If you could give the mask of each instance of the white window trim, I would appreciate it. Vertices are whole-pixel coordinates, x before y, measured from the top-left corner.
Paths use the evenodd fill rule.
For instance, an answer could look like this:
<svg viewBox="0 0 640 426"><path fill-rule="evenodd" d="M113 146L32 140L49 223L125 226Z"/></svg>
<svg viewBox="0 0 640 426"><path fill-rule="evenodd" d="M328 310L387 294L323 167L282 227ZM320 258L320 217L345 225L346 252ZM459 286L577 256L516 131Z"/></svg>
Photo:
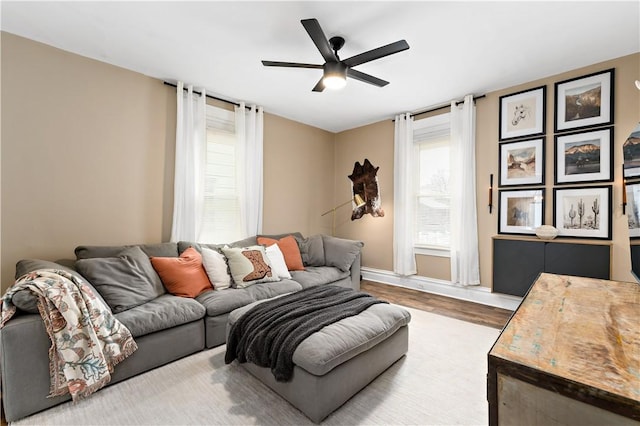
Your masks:
<svg viewBox="0 0 640 426"><path fill-rule="evenodd" d="M414 245L414 250L415 254L422 255L432 256L437 257L445 257L450 258L450 249L446 247L433 246L423 245L419 245Z"/></svg>

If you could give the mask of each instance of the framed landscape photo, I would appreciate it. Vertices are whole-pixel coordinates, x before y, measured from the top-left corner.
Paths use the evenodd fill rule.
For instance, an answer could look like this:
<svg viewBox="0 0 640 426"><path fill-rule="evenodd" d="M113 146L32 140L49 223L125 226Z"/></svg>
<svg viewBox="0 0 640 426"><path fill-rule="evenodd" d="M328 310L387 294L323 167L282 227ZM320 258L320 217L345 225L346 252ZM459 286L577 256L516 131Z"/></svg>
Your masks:
<svg viewBox="0 0 640 426"><path fill-rule="evenodd" d="M626 194L627 208L626 212L628 220L629 237L635 239L640 238L640 182L630 184L626 184Z"/></svg>
<svg viewBox="0 0 640 426"><path fill-rule="evenodd" d="M555 83L555 112L554 116L555 126L555 132L561 132L569 130L605 125L613 123L614 93L614 68L605 71Z"/></svg>
<svg viewBox="0 0 640 426"><path fill-rule="evenodd" d="M581 182L613 182L613 127L605 129L555 136L555 154L554 159L555 181L556 185L567 184L573 184Z"/></svg>
<svg viewBox="0 0 640 426"><path fill-rule="evenodd" d="M546 86L542 86L536 88L499 97L499 140L501 141L529 136L536 136L545 134L546 112Z"/></svg>
<svg viewBox="0 0 640 426"><path fill-rule="evenodd" d="M604 239L610 240L612 236L612 226L611 215L612 211L611 200L612 186L592 186L579 188L554 188L554 207L553 224L558 230L558 236L565 237Z"/></svg>
<svg viewBox="0 0 640 426"><path fill-rule="evenodd" d="M638 124L632 131L628 138L626 140L623 145L623 152L624 162L623 169L625 178L634 178L640 176L640 124Z"/></svg>
<svg viewBox="0 0 640 426"><path fill-rule="evenodd" d="M499 159L499 186L540 185L544 185L544 180L545 138L538 138L529 140L501 143L499 148L500 152Z"/></svg>
<svg viewBox="0 0 640 426"><path fill-rule="evenodd" d="M516 234L535 235L535 229L543 224L544 208L544 189L523 189L519 190L503 190L499 191L499 215L498 232L501 234Z"/></svg>

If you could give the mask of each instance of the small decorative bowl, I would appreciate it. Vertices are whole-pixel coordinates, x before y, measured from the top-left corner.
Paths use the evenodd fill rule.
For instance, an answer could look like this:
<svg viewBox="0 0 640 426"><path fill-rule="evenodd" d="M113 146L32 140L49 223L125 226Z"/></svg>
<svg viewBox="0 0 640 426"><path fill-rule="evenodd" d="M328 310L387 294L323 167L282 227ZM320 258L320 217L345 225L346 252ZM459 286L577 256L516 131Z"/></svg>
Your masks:
<svg viewBox="0 0 640 426"><path fill-rule="evenodd" d="M539 239L550 240L555 238L558 234L558 230L554 227L550 225L543 225L535 229L535 232Z"/></svg>

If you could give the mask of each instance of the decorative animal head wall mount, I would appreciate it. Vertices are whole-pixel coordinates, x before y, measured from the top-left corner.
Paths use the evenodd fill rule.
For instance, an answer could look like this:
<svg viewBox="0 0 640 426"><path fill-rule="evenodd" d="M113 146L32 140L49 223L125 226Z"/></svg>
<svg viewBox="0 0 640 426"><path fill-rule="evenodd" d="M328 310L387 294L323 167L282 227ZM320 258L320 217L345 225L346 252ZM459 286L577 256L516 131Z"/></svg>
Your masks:
<svg viewBox="0 0 640 426"><path fill-rule="evenodd" d="M352 174L347 177L352 181L353 195L359 195L366 203L362 206L354 208L352 213L351 220L359 219L365 214L369 213L374 217L384 217L384 211L381 207L381 200L379 190L377 175L378 167L374 167L369 160L365 158L363 165L356 161Z"/></svg>

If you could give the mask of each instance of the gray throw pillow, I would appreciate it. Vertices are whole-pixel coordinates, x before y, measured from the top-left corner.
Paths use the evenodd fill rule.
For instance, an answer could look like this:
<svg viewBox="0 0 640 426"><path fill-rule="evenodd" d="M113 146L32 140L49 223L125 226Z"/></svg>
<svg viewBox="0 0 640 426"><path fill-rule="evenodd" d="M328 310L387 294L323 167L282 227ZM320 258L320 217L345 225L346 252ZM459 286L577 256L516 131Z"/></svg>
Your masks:
<svg viewBox="0 0 640 426"><path fill-rule="evenodd" d="M178 252L180 256L184 251L190 247L194 248L200 253L202 253L202 247L207 248L221 252L221 248L227 244L210 244L193 242L185 241L180 241L176 244L178 244Z"/></svg>
<svg viewBox="0 0 640 426"><path fill-rule="evenodd" d="M325 266L326 262L325 257L323 240L321 235L314 235L307 238L295 237L298 244L304 266Z"/></svg>
<svg viewBox="0 0 640 426"><path fill-rule="evenodd" d="M322 237L324 246L326 266L333 266L345 272L349 270L355 259L361 251L361 249L364 245L364 243L360 241L342 239L330 236L324 235Z"/></svg>
<svg viewBox="0 0 640 426"><path fill-rule="evenodd" d="M63 270L69 272L84 282L91 290L96 297L97 297L108 307L104 300L91 284L86 279L73 269L55 262L37 259L24 259L17 262L15 277L17 279L28 273L41 269L54 269ZM35 314L39 313L37 305L38 297L29 290L19 290L12 298L13 304L19 309L26 312Z"/></svg>
<svg viewBox="0 0 640 426"><path fill-rule="evenodd" d="M178 257L178 247L176 242L168 242L166 243L145 244L135 245L105 246L88 246L90 245L79 246L75 249L76 259L100 258L117 257L124 250L133 247L139 247L149 257Z"/></svg>
<svg viewBox="0 0 640 426"><path fill-rule="evenodd" d="M115 314L140 305L156 298L165 293L164 288L148 257L139 246L127 248L119 253L117 257L81 259L75 262L77 270L88 279L103 297Z"/></svg>

